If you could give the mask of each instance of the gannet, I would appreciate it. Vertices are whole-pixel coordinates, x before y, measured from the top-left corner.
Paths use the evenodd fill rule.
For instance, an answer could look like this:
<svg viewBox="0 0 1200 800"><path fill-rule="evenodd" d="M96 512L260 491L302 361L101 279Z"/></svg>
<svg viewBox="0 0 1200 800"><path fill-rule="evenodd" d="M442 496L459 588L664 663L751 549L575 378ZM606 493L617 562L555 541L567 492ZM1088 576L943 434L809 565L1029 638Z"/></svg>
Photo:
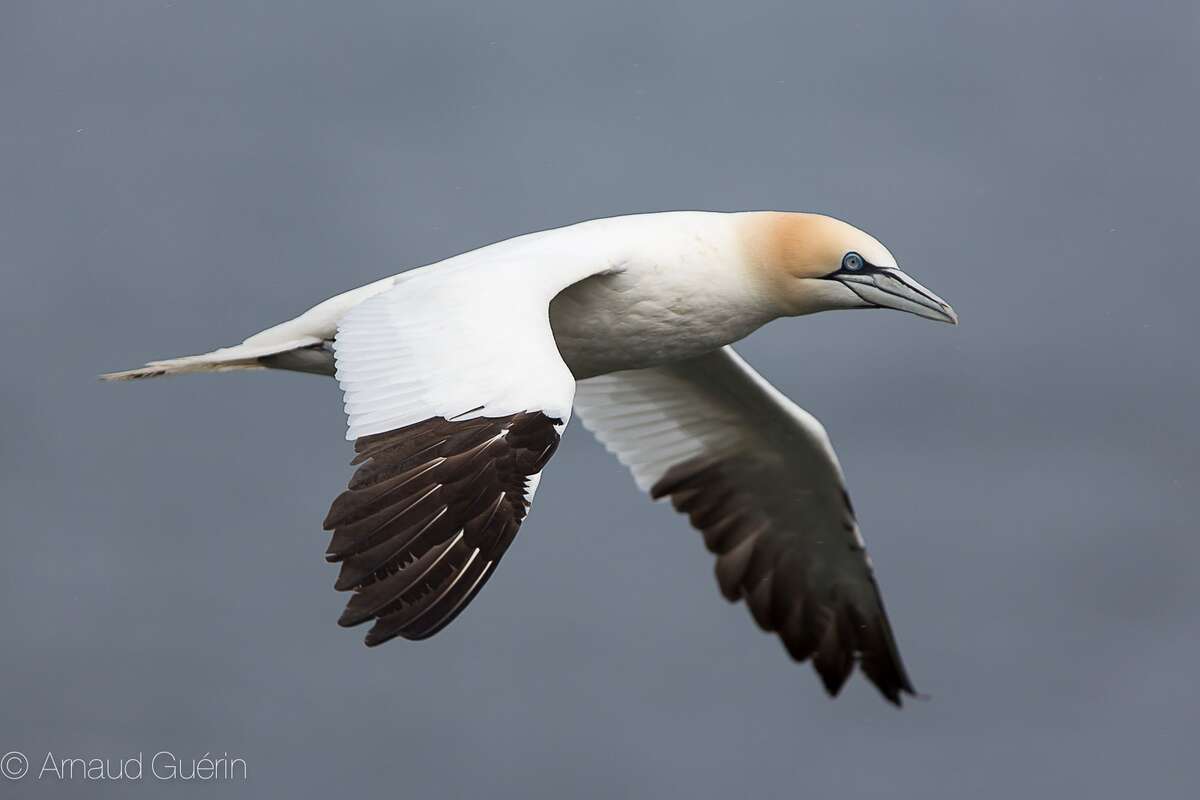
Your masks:
<svg viewBox="0 0 1200 800"><path fill-rule="evenodd" d="M744 600L759 627L777 634L794 660L811 661L830 696L837 694L856 665L892 704L915 691L901 660L834 451L823 425L770 385L731 349L731 345L771 320L835 309L890 308L953 324L958 318L948 304L899 269L895 258L876 238L842 220L815 213L679 211L599 219L519 236L395 275L323 301L298 317L251 336L238 345L101 376L112 381L184 373L273 368L334 375L342 388L357 469L323 522L332 533L326 559L341 566L335 589L353 592L338 624L373 623L364 641L372 647L398 636L420 641L452 622L488 581L528 513L543 470L551 460L573 411L631 473L639 489L685 513L716 558L716 582L728 601Z"/></svg>

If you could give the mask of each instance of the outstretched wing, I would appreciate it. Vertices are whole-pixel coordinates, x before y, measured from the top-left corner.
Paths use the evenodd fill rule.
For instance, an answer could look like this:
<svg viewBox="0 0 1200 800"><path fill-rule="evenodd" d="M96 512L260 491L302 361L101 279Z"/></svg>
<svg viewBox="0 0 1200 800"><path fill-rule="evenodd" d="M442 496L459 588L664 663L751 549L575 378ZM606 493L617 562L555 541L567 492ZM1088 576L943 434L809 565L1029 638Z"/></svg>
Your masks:
<svg viewBox="0 0 1200 800"><path fill-rule="evenodd" d="M455 618L488 580L525 517L544 466L552 456L570 414L575 381L556 350L548 318L549 301L564 287L586 276L580 269L555 269L553 264L493 259L428 268L355 307L340 321L334 346L338 380L344 392L358 468L347 490L334 501L324 526L334 532L326 557L342 565L336 588L354 593L339 623L347 627L374 620L365 642L373 646L399 635L413 640L431 636Z"/></svg>
<svg viewBox="0 0 1200 800"><path fill-rule="evenodd" d="M579 382L575 405L583 424L630 469L639 487L656 499L667 496L703 535L707 548L717 555L716 576L723 595L731 601L744 599L758 625L777 634L795 660L811 659L828 692L837 694L856 663L888 700L899 705L901 692L915 692L903 667L832 447L822 425L772 387L728 347L696 359L653 368L620 372Z"/></svg>

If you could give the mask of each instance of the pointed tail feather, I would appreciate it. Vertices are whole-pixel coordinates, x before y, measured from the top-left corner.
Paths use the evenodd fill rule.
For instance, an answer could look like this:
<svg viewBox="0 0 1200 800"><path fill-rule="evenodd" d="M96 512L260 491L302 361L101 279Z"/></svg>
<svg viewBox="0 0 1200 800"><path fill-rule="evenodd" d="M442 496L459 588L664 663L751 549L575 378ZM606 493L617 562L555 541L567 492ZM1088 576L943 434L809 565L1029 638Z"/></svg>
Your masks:
<svg viewBox="0 0 1200 800"><path fill-rule="evenodd" d="M312 336L305 336L280 342L259 344L244 343L240 345L224 348L208 353L150 362L139 368L103 374L98 377L105 381L121 381L199 372L217 372L266 368L260 361L264 357L321 344L322 339Z"/></svg>

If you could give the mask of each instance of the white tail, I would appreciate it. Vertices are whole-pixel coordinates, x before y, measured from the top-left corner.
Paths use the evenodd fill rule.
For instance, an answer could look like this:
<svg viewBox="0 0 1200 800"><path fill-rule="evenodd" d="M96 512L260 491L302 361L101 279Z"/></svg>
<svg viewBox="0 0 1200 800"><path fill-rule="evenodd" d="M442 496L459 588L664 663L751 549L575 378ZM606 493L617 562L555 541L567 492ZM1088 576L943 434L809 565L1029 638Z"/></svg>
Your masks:
<svg viewBox="0 0 1200 800"><path fill-rule="evenodd" d="M326 300L297 317L253 335L238 345L219 349L208 353L150 362L143 367L100 375L101 380L120 381L198 372L215 372L267 368L259 359L317 345L334 338L339 319L351 308L369 297L391 288L400 276L386 278ZM306 366L293 364L281 368L314 371ZM321 369L322 374L332 374L332 366L327 371Z"/></svg>
<svg viewBox="0 0 1200 800"><path fill-rule="evenodd" d="M240 345L219 349L209 353L149 362L143 367L100 375L101 379L107 381L131 380L169 375L199 372L215 372L264 368L259 359L263 357L320 344L323 340L312 335L299 338L270 343L253 342L254 337Z"/></svg>

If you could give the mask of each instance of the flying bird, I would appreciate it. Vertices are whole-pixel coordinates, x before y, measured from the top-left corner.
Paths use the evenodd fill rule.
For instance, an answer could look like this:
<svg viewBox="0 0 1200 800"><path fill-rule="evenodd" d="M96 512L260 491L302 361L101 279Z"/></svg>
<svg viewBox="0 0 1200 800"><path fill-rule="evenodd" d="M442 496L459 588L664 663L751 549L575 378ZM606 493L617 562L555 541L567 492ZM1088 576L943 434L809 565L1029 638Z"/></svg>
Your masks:
<svg viewBox="0 0 1200 800"><path fill-rule="evenodd" d="M834 309L889 308L956 324L953 308L899 269L893 255L871 235L837 218L807 212L685 212L641 214L593 220L512 238L396 275L328 299L289 321L255 334L238 345L101 376L114 381L196 372L275 368L336 376L343 393L357 469L323 523L332 533L326 559L341 565L335 588L352 592L339 625L372 623L365 644L430 637L456 618L489 580L528 513L535 491L573 411L631 473L638 487L687 515L716 559L716 581L727 600L744 600L758 626L777 634L794 660L811 660L828 693L836 695L856 665L892 704L915 691L901 660L834 451L822 424L766 382L730 346L770 320Z"/></svg>

